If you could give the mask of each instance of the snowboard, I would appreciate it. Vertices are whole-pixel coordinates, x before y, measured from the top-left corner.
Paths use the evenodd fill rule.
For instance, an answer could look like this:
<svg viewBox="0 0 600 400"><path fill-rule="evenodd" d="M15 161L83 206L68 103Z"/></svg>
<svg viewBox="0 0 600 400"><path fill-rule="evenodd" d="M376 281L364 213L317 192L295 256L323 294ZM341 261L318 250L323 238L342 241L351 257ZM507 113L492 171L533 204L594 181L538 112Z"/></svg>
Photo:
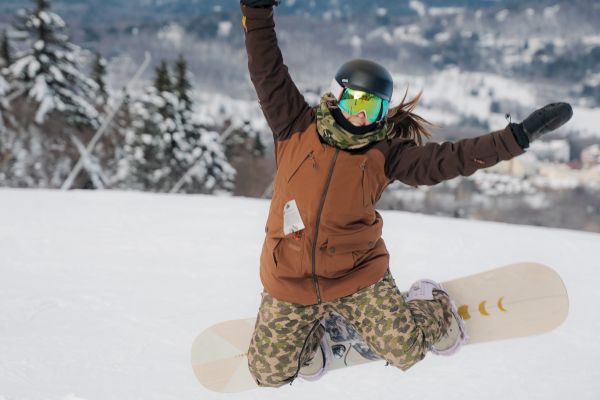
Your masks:
<svg viewBox="0 0 600 400"><path fill-rule="evenodd" d="M465 322L470 344L523 337L545 333L558 327L567 317L569 305L566 289L560 277L553 269L541 264L528 262L509 265L441 283L455 303L459 313ZM255 317L221 322L207 328L194 340L191 351L191 362L195 376L204 387L213 391L227 393L240 392L258 387L249 373L246 354L255 325ZM332 313L320 321L325 328L328 347L329 371L376 361L384 362L364 342L352 326L339 315Z"/></svg>

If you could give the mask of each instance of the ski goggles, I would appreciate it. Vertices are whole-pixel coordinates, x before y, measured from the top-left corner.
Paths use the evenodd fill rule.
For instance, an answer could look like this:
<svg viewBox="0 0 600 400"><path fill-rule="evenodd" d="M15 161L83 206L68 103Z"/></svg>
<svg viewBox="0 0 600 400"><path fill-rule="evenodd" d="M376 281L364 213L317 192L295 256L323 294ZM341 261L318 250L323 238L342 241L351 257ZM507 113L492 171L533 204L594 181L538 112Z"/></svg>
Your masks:
<svg viewBox="0 0 600 400"><path fill-rule="evenodd" d="M359 114L361 111L365 113L367 119L370 123L374 123L380 120L386 115L389 106L389 102L374 94L359 90L349 88L345 88L341 96L338 101L339 108L343 111L351 115Z"/></svg>

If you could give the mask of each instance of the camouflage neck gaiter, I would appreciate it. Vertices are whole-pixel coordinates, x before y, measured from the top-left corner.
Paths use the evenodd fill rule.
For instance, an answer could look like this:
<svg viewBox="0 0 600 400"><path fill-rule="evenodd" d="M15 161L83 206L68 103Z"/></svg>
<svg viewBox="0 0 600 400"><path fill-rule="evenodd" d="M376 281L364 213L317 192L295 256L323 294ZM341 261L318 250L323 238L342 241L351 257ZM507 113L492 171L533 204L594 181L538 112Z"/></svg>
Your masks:
<svg viewBox="0 0 600 400"><path fill-rule="evenodd" d="M335 120L329 108L328 104L336 101L332 94L326 94L321 99L320 105L317 111L317 131L326 143L332 146L342 149L359 149L371 143L385 139L392 134L392 130L388 128L387 124L383 123L380 127L372 131L359 135L353 134L342 128Z"/></svg>

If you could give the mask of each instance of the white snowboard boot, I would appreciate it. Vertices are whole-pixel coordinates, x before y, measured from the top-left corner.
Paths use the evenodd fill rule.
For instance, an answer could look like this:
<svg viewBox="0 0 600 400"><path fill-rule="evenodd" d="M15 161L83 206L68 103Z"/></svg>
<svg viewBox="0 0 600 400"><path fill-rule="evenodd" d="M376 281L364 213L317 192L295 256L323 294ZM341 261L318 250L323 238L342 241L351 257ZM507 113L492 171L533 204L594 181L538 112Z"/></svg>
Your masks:
<svg viewBox="0 0 600 400"><path fill-rule="evenodd" d="M451 310L453 317L449 328L445 335L432 345L431 352L438 355L451 355L457 352L461 346L467 342L468 338L465 325L463 319L461 318L453 301L450 298ZM405 296L407 302L414 300L434 300L434 289L443 292L447 295L441 284L431 280L424 279L414 283Z"/></svg>
<svg viewBox="0 0 600 400"><path fill-rule="evenodd" d="M330 361L328 356L331 352L329 349L329 345L325 337L327 335L323 335L319 346L313 359L303 365L298 372L298 376L304 380L315 381L324 376L328 369Z"/></svg>

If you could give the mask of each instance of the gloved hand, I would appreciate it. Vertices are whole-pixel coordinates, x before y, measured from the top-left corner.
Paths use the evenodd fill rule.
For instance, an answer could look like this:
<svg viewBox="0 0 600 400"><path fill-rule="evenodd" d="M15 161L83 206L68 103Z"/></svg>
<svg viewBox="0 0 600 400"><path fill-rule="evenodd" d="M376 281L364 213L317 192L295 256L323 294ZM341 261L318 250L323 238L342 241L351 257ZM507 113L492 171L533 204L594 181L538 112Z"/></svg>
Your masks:
<svg viewBox="0 0 600 400"><path fill-rule="evenodd" d="M280 2L279 0L241 0L241 4L248 7L255 8L264 8L273 6L277 6Z"/></svg>
<svg viewBox="0 0 600 400"><path fill-rule="evenodd" d="M511 123L510 127L519 145L524 149L529 147L530 142L538 138L544 134L555 130L569 121L573 114L572 107L567 103L551 103L535 111L526 118L520 123Z"/></svg>

